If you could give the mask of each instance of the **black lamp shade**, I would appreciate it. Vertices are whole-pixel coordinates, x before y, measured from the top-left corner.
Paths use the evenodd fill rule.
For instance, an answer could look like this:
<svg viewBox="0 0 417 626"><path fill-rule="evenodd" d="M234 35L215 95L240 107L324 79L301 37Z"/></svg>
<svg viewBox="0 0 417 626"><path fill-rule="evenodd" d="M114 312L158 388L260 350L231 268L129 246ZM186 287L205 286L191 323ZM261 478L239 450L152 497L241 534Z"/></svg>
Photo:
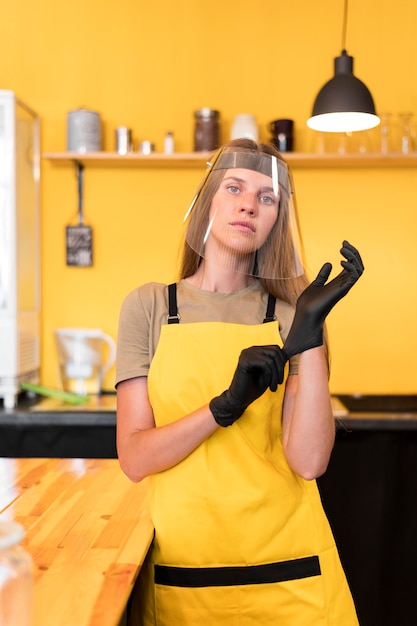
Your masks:
<svg viewBox="0 0 417 626"><path fill-rule="evenodd" d="M327 132L349 132L371 128L379 125L379 119L376 114L374 102L370 92L364 83L353 75L353 58L343 50L341 56L334 59L335 76L324 85L317 96L313 108L312 117L306 122L311 129Z"/></svg>

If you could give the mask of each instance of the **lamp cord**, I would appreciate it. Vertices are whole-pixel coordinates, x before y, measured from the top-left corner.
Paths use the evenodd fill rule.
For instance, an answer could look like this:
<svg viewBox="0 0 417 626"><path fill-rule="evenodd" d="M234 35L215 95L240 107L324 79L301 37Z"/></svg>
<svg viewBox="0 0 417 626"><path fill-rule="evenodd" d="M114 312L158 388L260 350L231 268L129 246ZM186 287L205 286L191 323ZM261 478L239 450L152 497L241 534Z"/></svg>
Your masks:
<svg viewBox="0 0 417 626"><path fill-rule="evenodd" d="M348 4L348 0L344 0L344 14L343 18L342 39L342 51L346 52L346 42L347 22Z"/></svg>

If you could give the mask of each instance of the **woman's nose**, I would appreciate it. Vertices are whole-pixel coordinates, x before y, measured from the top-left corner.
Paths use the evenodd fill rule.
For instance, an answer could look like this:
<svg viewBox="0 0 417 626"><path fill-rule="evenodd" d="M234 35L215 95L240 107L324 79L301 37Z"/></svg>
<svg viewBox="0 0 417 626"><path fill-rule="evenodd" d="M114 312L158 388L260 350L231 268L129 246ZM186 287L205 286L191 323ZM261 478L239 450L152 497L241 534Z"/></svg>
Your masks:
<svg viewBox="0 0 417 626"><path fill-rule="evenodd" d="M245 193L241 198L240 206L238 211L247 213L252 216L256 214L257 208L256 194L249 193Z"/></svg>

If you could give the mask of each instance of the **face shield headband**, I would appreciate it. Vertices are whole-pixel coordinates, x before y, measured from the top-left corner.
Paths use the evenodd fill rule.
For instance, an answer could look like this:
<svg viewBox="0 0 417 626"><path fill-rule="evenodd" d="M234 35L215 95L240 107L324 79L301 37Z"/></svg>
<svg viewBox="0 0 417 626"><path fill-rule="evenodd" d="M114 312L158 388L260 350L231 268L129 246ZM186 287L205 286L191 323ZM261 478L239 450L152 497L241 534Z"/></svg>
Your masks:
<svg viewBox="0 0 417 626"><path fill-rule="evenodd" d="M223 269L232 270L254 276L275 279L294 278L303 274L302 249L293 195L292 180L286 163L272 154L260 153L237 148L226 148L221 149L208 164L206 174L190 206L184 219L186 223L186 242L201 258L208 259ZM234 169L255 171L265 175L271 179L271 193L264 195L260 194L256 202L256 208L247 214L243 206L248 204L248 195L244 182L241 188L233 186L233 193L237 193L234 204L235 216L225 218L223 204L212 201L222 190L222 181L225 175L233 177ZM277 216L275 215L266 239L259 241L259 233L262 229L261 223L270 208L267 203L271 203L272 199L279 203ZM223 177L213 173L224 171ZM227 204L230 204L226 195Z"/></svg>

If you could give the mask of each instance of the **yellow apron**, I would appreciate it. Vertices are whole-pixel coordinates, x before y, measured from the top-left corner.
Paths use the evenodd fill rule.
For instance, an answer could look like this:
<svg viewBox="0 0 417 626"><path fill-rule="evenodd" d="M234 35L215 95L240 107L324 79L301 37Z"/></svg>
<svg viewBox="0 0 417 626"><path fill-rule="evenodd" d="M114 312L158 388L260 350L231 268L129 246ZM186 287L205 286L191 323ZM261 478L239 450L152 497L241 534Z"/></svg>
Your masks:
<svg viewBox="0 0 417 626"><path fill-rule="evenodd" d="M268 391L251 405L235 424L218 430L185 459L174 467L151 477L150 498L155 537L145 570L147 590L138 597L140 617L135 618L134 624L165 626L199 626L203 624L237 626L277 625L282 626L354 626L358 624L354 607L328 523L323 511L315 481L305 481L290 469L283 454L281 439L281 415L285 382L275 393ZM172 422L202 406L230 385L241 350L252 345L282 344L277 322L250 326L217 322L164 325L149 374L149 394L157 427Z"/></svg>

